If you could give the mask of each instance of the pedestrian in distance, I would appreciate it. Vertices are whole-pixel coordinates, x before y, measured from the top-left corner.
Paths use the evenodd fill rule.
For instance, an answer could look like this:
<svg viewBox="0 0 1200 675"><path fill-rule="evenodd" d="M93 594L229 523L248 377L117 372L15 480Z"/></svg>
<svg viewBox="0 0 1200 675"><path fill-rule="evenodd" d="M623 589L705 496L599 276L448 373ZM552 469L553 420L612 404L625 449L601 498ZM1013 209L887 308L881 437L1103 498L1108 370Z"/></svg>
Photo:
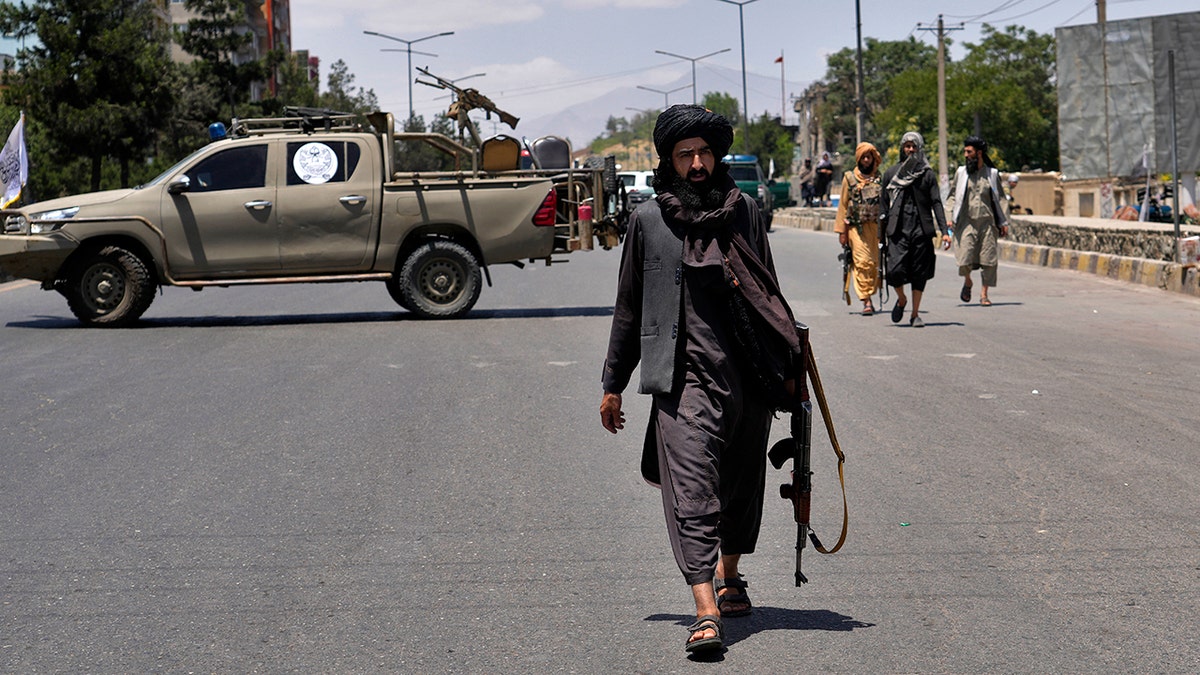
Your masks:
<svg viewBox="0 0 1200 675"><path fill-rule="evenodd" d="M919 313L926 282L934 277L936 260L934 237L939 237L943 247L948 248L951 241L937 179L924 154L924 140L918 132L910 131L903 135L901 141L901 162L885 171L881 183L881 221L885 245L885 278L897 296L891 312L892 323L899 323L909 302L903 286L910 285L912 292L912 306L909 323L913 327L925 327Z"/></svg>
<svg viewBox="0 0 1200 675"><path fill-rule="evenodd" d="M812 207L814 199L814 185L816 174L815 168L813 167L811 158L806 158L803 163L803 167L800 172L798 177L798 181L801 187L802 202L805 207Z"/></svg>
<svg viewBox="0 0 1200 675"><path fill-rule="evenodd" d="M959 274L965 280L959 295L963 303L971 302L973 283L970 275L973 270L981 270L980 306L992 306L988 290L996 286L999 257L998 239L1007 236L1008 228L1005 199L1000 174L989 157L987 143L979 136L970 136L964 142L964 164L957 169L953 186L950 192L947 210L950 214L950 226L954 241Z"/></svg>
<svg viewBox="0 0 1200 675"><path fill-rule="evenodd" d="M881 191L879 170L881 162L881 155L872 143L864 142L858 144L855 154L856 162L855 168L843 175L840 197L834 229L843 248L849 246L852 254L853 280L856 294L863 304L862 314L869 317L876 312L871 298L879 289L879 224Z"/></svg>
<svg viewBox="0 0 1200 675"><path fill-rule="evenodd" d="M654 176L655 199L642 204L631 216L624 244L609 342L602 377L601 423L611 434L623 429L622 394L640 362L639 393L652 395L651 416L642 451L642 476L660 489L671 549L695 604L696 622L688 628L687 652L713 651L723 648L724 619L750 614L752 606L739 566L743 556L755 550L763 509L767 443L777 397L792 395L803 366L791 311L780 293L763 218L752 197L740 193L721 159L732 145L733 129L727 118L695 105L674 105L659 115L652 138L660 160ZM748 318L767 335L757 359L743 346Z"/></svg>
<svg viewBox="0 0 1200 675"><path fill-rule="evenodd" d="M828 197L828 192L830 188L834 171L833 165L827 152L823 152L821 160L817 165L815 170L816 174L814 181L814 193L818 206L827 206L829 202Z"/></svg>

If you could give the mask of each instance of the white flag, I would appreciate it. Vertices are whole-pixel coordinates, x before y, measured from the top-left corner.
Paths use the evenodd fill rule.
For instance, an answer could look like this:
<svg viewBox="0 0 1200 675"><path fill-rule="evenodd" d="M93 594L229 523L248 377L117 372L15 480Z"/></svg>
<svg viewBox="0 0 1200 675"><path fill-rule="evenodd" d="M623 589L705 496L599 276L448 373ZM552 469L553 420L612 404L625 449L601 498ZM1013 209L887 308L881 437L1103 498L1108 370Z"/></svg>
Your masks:
<svg viewBox="0 0 1200 675"><path fill-rule="evenodd" d="M0 181L3 185L4 194L1 208L7 208L20 199L22 190L28 179L28 160L24 135L24 116L22 112L19 120L9 136L7 141L0 152Z"/></svg>

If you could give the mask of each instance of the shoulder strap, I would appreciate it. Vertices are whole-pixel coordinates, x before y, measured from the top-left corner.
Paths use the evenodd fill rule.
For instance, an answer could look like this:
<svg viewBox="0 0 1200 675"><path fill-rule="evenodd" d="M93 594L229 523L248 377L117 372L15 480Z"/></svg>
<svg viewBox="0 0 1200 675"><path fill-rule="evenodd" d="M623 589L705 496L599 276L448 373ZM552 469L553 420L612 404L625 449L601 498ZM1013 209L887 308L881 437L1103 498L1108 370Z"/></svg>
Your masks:
<svg viewBox="0 0 1200 675"><path fill-rule="evenodd" d="M822 417L834 451L838 459L838 474L842 490L843 502L843 524L838 541L832 548L826 549L820 542L814 533L810 529L810 536L817 551L823 554L832 554L838 551L844 544L847 536L848 526L848 508L844 476L844 468L845 456L840 447L834 429L832 419L815 360L810 344L806 351L807 357L807 368Z"/></svg>

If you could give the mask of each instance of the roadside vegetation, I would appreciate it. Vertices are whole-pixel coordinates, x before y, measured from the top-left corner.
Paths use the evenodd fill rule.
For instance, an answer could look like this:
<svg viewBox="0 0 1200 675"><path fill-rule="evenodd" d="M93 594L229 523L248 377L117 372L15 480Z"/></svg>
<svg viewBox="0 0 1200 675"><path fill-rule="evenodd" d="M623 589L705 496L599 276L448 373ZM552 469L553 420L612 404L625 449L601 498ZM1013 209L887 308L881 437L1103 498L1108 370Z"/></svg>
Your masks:
<svg viewBox="0 0 1200 675"><path fill-rule="evenodd" d="M793 135L795 130L782 127L778 117L772 117L766 112L751 120L747 127L749 142L743 146L740 102L729 94L709 91L702 99L701 105L728 118L734 125L735 137L731 152L756 155L765 173L773 158L776 169L775 178L786 177L792 164L794 149ZM590 142L590 150L597 155L613 155L626 169L652 169L659 163L652 142L654 126L661 111L645 109L630 118L609 116L605 133Z"/></svg>
<svg viewBox="0 0 1200 675"><path fill-rule="evenodd" d="M1056 45L1054 36L1012 25L1000 30L985 23L979 43L964 43L967 54L961 61L951 61L947 49L946 86L947 139L952 170L957 164L958 152L967 135L982 135L993 149L992 158L1002 170L1055 170L1059 169L1056 76ZM937 47L914 40L886 41L865 38L863 53L865 116L863 138L879 147L889 165L897 160L899 140L905 131L916 130L924 136L930 162L937 168ZM804 93L818 100L816 122L831 146L852 164L855 138L855 49L848 47L828 56L826 75Z"/></svg>
<svg viewBox="0 0 1200 675"><path fill-rule="evenodd" d="M26 0L22 2L0 2L0 31L24 41L12 70L5 74L0 129L12 129L22 110L26 113L26 141L31 162L25 201L141 184L208 141L207 128L211 122L277 114L286 106L312 106L354 113L370 112L378 108L375 92L354 86L354 77L341 60L332 63L322 92L306 80L307 65L279 51L260 60L243 62L234 58L253 36L237 30L246 9L243 0L184 0L199 16L176 33L163 20L157 5L139 0ZM250 102L251 83L262 80L275 72L281 84L274 96ZM195 58L188 63L176 63L169 57L173 43Z"/></svg>

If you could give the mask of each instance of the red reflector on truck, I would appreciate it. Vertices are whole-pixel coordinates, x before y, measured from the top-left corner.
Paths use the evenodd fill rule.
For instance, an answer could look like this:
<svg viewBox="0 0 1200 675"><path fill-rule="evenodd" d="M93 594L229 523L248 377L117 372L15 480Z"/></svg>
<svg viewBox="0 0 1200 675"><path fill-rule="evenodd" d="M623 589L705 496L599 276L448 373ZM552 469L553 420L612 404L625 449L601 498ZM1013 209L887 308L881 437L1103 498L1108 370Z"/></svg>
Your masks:
<svg viewBox="0 0 1200 675"><path fill-rule="evenodd" d="M540 206L533 216L532 221L535 226L554 226L556 222L557 198L556 194L554 190L550 190Z"/></svg>

